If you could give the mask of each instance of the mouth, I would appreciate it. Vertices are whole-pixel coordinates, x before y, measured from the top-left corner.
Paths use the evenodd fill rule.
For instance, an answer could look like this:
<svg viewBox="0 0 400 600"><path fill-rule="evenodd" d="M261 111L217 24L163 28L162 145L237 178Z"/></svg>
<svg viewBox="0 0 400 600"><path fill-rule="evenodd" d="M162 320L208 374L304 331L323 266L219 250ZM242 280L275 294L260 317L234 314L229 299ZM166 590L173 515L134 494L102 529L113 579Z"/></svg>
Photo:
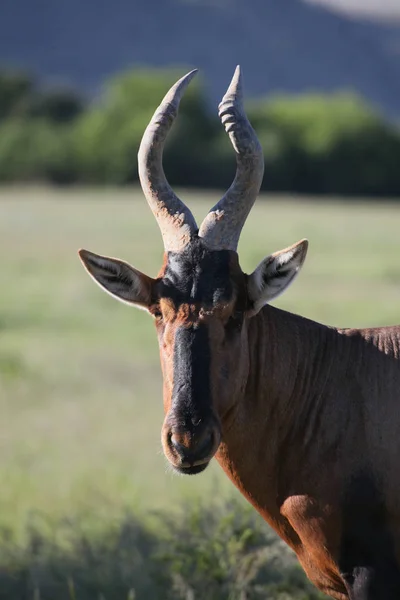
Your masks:
<svg viewBox="0 0 400 600"><path fill-rule="evenodd" d="M205 463L197 465L189 466L180 466L172 465L175 471L179 473L179 474L190 475L196 475L202 472L206 469L209 464L209 462L205 462Z"/></svg>

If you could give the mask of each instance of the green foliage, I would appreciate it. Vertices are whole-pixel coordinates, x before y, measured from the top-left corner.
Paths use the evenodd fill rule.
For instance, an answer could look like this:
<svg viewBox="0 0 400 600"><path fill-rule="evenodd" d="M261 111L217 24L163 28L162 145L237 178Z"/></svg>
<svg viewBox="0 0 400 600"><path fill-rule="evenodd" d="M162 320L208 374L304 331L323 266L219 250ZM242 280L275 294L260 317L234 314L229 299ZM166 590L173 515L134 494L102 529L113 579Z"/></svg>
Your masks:
<svg viewBox="0 0 400 600"><path fill-rule="evenodd" d="M176 72L152 71L138 71L113 78L106 87L104 102L82 116L76 124L75 135L76 150L81 180L86 181L122 184L137 180L137 153L143 133L154 111L169 88L179 76ZM207 145L211 146L216 124L208 115L205 109L205 102L198 83L194 82L188 90L181 104L180 117L174 127L168 140L165 155L165 168L172 183L191 185L200 184L204 175L204 167Z"/></svg>
<svg viewBox="0 0 400 600"><path fill-rule="evenodd" d="M77 171L74 165L73 138L71 131L66 126L76 119L83 109L83 101L71 90L54 89L44 90L40 89L33 78L26 74L17 72L0 72L0 182L15 182L46 181L54 183L67 183L77 178Z"/></svg>
<svg viewBox="0 0 400 600"><path fill-rule="evenodd" d="M163 515L163 527L167 529L167 533L164 537L165 550L157 558L166 567L170 582L170 592L165 598L221 600L248 600L265 598L309 600L321 597L306 580L291 552L287 548L266 525L250 506L245 506L237 501L223 503L213 500L209 504L193 502L182 507L181 511L175 518Z"/></svg>
<svg viewBox="0 0 400 600"><path fill-rule="evenodd" d="M25 73L12 71L0 71L0 120L12 116L18 115L25 111L27 100L31 94L33 89L33 81L31 77Z"/></svg>
<svg viewBox="0 0 400 600"><path fill-rule="evenodd" d="M60 183L76 182L117 184L121 185L138 181L137 153L143 133L154 111L171 85L182 73L175 71L137 69L114 77L107 82L102 97L86 109L82 100L73 92L66 90L42 90L25 74L0 74L0 118L1 125L0 181L22 181L43 180ZM304 193L400 196L400 171L397 164L400 151L400 132L386 122L359 98L351 94L340 93L330 96L313 94L290 98L276 97L270 101L265 98L249 104L248 114L264 148L266 167L263 189ZM164 156L164 168L172 185L214 188L229 186L234 176L235 165L234 153L215 111L211 112L206 102L200 79L196 79L189 87L182 101L180 113L168 139Z"/></svg>
<svg viewBox="0 0 400 600"><path fill-rule="evenodd" d="M400 133L387 124L360 99L351 94L338 94L333 96L311 95L294 98L277 97L272 102L260 101L250 107L249 116L260 137L266 157L267 175L264 188L309 193L319 193L372 195L376 194L395 195L400 193L400 175L395 161L400 151Z"/></svg>
<svg viewBox="0 0 400 600"><path fill-rule="evenodd" d="M67 89L57 89L44 92L37 93L32 96L31 100L26 112L28 117L45 119L51 122L58 123L68 123L74 121L80 114L83 110L83 103L76 93Z"/></svg>
<svg viewBox="0 0 400 600"><path fill-rule="evenodd" d="M41 119L29 120L21 118L11 118L0 123L0 182L20 181L24 182L33 181L47 181L59 183L69 182L73 177L73 163L72 144L69 130Z"/></svg>
<svg viewBox="0 0 400 600"><path fill-rule="evenodd" d="M40 89L34 78L24 72L10 71L0 71L0 120L17 117L26 119L37 118L56 123L66 123L75 119L83 109L84 105L82 99L72 90L59 88L53 89Z"/></svg>
<svg viewBox="0 0 400 600"><path fill-rule="evenodd" d="M173 518L165 512L145 517L129 513L119 522L109 526L97 534L78 521L67 520L55 525L37 517L30 523L24 543L16 544L7 528L1 531L0 546L2 550L0 558L0 599L40 598L44 600L56 598L60 600L103 598L110 600L147 599L158 600L252 600L270 598L277 600L316 600L322 597L306 579L292 554L251 509L236 501L227 504L215 502L193 505L187 502Z"/></svg>

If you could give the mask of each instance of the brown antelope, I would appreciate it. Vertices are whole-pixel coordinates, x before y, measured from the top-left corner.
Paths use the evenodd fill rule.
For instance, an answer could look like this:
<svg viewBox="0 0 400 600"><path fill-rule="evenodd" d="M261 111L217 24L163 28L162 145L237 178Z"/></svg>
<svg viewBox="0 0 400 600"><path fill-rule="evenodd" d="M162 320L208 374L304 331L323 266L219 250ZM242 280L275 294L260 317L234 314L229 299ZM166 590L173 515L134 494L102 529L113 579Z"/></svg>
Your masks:
<svg viewBox="0 0 400 600"><path fill-rule="evenodd" d="M266 257L249 276L241 270L236 250L241 230L260 189L264 166L262 149L243 109L241 77L239 67L218 111L236 153L237 171L233 184L198 228L190 210L178 199L167 182L161 162L165 138L177 114L180 98L195 72L189 73L171 88L148 125L139 150L139 174L143 192L161 229L165 250L163 266L155 280L122 261L79 250L80 258L92 278L107 292L126 303L145 309L154 317L159 343L162 369L165 418L162 430L162 443L166 457L178 472L193 475L204 471L214 455L233 483L295 552L308 577L321 590L337 600L400 600L400 327L357 330L331 328L268 305L293 282L304 262L308 244L306 240Z"/></svg>

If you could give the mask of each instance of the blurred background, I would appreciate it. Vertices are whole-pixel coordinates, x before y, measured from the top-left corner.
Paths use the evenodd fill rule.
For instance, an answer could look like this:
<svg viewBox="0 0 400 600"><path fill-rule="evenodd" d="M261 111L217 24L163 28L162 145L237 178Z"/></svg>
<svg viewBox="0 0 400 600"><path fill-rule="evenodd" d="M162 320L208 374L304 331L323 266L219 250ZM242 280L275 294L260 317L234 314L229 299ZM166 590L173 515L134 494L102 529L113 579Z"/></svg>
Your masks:
<svg viewBox="0 0 400 600"><path fill-rule="evenodd" d="M234 154L217 116L217 107L238 63L243 67L247 112L264 148L266 167L262 193L245 226L239 248L242 268L249 273L265 255L308 236L311 246L302 275L276 305L333 326L380 326L400 322L400 3L396 0L163 0L50 1L2 0L0 7L0 244L3 280L0 303L0 599L120 599L247 600L260 598L308 600L322 598L307 582L292 555L241 498L214 463L199 478L172 475L161 452L160 431L163 418L161 377L154 325L145 313L117 303L92 284L76 257L79 247L122 258L154 277L162 262L162 238L137 184L137 148L149 118L172 83L194 66L201 70L187 92L164 154L167 176L200 221L232 181L235 170Z"/></svg>

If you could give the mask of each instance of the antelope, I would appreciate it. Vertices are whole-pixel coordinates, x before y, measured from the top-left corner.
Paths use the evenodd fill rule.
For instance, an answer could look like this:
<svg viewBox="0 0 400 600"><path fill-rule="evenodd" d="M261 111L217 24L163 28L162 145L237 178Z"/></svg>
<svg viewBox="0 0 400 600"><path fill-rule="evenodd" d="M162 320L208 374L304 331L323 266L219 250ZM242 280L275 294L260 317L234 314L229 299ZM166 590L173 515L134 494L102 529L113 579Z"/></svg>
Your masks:
<svg viewBox="0 0 400 600"><path fill-rule="evenodd" d="M191 212L172 190L163 171L162 156L165 140L178 111L181 96L196 72L192 71L176 83L165 96L146 129L138 153L139 176L143 192L161 230L165 250L163 264L156 278L151 278L125 262L80 249L79 256L90 276L107 292L124 303L146 310L154 319L158 338L163 379L164 419L161 436L165 456L177 472L191 476L203 472L214 456L233 483L295 553L309 579L322 591L336 600L396 600L400 599L400 326L377 329L336 329L284 311L269 304L293 282L305 261L308 245L306 239L264 258L250 275L241 271L237 251L239 236L260 189L265 166L261 146L244 110L241 72L239 66L219 107L219 115L236 152L237 173L231 186L198 227Z"/></svg>

